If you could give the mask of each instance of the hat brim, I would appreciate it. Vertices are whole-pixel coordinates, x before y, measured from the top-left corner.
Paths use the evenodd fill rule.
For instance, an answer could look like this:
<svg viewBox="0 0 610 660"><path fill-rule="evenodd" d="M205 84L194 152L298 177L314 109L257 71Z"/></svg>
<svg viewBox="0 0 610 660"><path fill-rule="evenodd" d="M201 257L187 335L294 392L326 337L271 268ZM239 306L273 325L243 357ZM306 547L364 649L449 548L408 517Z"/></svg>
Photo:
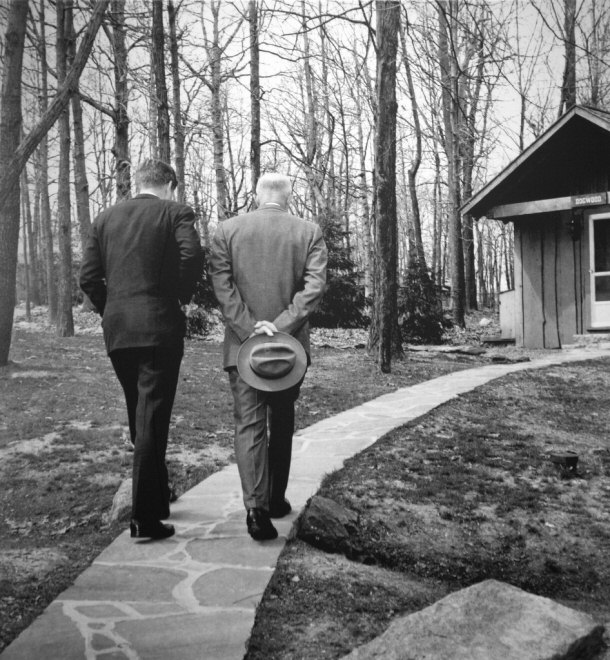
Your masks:
<svg viewBox="0 0 610 660"><path fill-rule="evenodd" d="M298 384L303 378L307 369L307 355L301 343L293 336L283 332L276 332L272 337L265 334L254 335L246 340L240 347L237 354L237 369L240 376L248 385L256 389L267 392L282 391ZM265 343L279 343L288 344L294 351L296 359L294 366L289 373L278 378L264 378L253 371L250 365L250 354L255 347Z"/></svg>

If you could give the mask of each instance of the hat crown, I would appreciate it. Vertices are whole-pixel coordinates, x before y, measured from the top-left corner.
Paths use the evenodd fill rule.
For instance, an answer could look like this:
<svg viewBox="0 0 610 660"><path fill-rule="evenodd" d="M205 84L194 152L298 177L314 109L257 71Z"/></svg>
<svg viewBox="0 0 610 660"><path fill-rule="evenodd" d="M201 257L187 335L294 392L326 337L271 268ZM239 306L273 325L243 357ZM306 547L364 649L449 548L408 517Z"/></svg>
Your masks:
<svg viewBox="0 0 610 660"><path fill-rule="evenodd" d="M308 363L308 359L305 349L298 339L287 333L279 331L270 336L257 334L251 336L241 344L236 357L236 366L239 375L246 384L255 389L265 392L278 392L298 385L305 375Z"/></svg>
<svg viewBox="0 0 610 660"><path fill-rule="evenodd" d="M251 352L249 361L252 371L262 378L274 379L281 378L289 373L294 368L296 361L296 355L294 350L290 345L283 343L272 342L267 342L254 347Z"/></svg>

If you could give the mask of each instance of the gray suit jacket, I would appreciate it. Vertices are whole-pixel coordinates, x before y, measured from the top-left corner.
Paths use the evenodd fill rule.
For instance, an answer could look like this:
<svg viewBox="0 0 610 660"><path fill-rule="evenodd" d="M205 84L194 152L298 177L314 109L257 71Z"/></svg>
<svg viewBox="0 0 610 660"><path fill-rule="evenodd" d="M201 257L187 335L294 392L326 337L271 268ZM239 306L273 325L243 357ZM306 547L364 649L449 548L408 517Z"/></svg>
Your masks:
<svg viewBox="0 0 610 660"><path fill-rule="evenodd" d="M308 318L324 293L326 278L327 250L319 226L292 215L274 205L266 205L254 211L220 222L213 239L210 260L210 271L215 293L225 320L224 368L235 366L238 348L251 334L257 321L265 320L273 322L279 330L293 335L302 343L309 357L310 351Z"/></svg>

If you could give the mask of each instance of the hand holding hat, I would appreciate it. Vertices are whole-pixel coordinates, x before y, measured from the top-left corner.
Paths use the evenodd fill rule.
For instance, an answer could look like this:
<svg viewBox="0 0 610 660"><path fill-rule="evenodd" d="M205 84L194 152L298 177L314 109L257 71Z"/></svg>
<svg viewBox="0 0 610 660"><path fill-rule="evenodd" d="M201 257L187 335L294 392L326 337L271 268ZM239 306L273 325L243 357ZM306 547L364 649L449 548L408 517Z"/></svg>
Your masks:
<svg viewBox="0 0 610 660"><path fill-rule="evenodd" d="M272 336L279 331L276 326L270 321L262 320L264 321L257 321L254 327L254 330L251 336L259 335L264 333L269 336Z"/></svg>

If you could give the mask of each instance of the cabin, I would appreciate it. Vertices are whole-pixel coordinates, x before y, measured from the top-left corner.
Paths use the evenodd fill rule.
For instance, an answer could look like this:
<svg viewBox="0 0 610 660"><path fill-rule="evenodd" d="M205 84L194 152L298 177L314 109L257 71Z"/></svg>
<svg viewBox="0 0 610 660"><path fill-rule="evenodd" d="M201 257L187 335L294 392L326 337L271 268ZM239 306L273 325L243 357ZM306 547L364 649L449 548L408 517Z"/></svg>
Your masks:
<svg viewBox="0 0 610 660"><path fill-rule="evenodd" d="M610 332L610 113L583 106L575 106L569 110L502 171L464 204L460 210L476 219L491 218L514 224L514 290L501 295L500 321L503 335L513 333L516 346L528 348L560 348L575 341L577 335Z"/></svg>

